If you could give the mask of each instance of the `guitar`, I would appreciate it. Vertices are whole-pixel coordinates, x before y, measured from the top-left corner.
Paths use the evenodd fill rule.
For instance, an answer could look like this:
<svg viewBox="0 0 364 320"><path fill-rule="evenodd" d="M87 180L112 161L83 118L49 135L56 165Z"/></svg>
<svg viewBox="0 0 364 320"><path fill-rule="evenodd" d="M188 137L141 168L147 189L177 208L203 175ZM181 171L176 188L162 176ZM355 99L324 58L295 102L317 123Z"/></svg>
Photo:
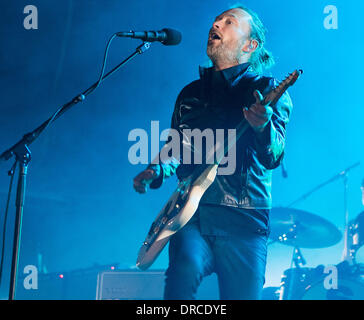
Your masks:
<svg viewBox="0 0 364 320"><path fill-rule="evenodd" d="M177 232L190 220L197 210L200 200L206 191L215 180L218 166L223 157L226 153L244 133L250 126L245 119L239 123L236 129L236 135L233 141L223 144L227 147L217 152L216 157L217 161L213 164L201 167L186 178L180 181L176 189L155 219L150 228L145 240L142 245L139 251L136 266L142 270L146 270L152 265L168 242L171 236ZM272 104L276 103L286 90L293 85L303 72L302 70L296 70L288 76L265 96L262 103L265 105L269 103Z"/></svg>

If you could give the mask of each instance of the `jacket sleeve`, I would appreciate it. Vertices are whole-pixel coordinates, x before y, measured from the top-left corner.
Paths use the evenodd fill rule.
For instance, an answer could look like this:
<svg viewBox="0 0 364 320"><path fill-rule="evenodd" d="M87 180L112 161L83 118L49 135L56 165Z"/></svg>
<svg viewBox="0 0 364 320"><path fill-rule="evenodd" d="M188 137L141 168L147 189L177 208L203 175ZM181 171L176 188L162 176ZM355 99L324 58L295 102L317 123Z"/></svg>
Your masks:
<svg viewBox="0 0 364 320"><path fill-rule="evenodd" d="M152 163L148 165L148 169L150 168L154 170L158 173L160 173L158 178L153 181L150 185L150 189L157 189L163 184L164 180L174 175L178 167L182 161L180 156L181 154L181 148L180 137L181 137L179 125L180 121L180 106L183 95L184 90L183 89L177 98L171 122L171 129L169 134L169 138L155 159ZM167 153L165 151L176 146L171 145L176 142L177 140L180 145L176 156L172 153L173 154L168 153L168 157L163 157L162 155ZM179 133L177 138L176 136L174 141L172 138L171 131L175 134Z"/></svg>
<svg viewBox="0 0 364 320"><path fill-rule="evenodd" d="M278 167L283 160L286 136L286 127L289 121L290 114L293 107L291 99L287 91L286 91L278 101L273 105L271 105L273 112L272 118L262 132L257 132L255 142L258 159L266 169L274 169ZM265 91L263 95L269 92L277 82L273 79L271 79L270 84Z"/></svg>

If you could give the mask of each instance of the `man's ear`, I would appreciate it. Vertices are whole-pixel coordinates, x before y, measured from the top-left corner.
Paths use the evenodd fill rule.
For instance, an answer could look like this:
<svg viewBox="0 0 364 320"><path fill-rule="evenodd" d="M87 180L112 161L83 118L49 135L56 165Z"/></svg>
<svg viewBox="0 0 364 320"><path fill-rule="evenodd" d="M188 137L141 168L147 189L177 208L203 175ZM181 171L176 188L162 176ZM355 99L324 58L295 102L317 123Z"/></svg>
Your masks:
<svg viewBox="0 0 364 320"><path fill-rule="evenodd" d="M252 41L251 39L250 46L251 52L254 52L258 47L259 46L259 42L257 40L253 39Z"/></svg>
<svg viewBox="0 0 364 320"><path fill-rule="evenodd" d="M254 39L249 41L247 40L245 45L243 46L242 51L247 54L252 53L256 50L259 45L258 41Z"/></svg>

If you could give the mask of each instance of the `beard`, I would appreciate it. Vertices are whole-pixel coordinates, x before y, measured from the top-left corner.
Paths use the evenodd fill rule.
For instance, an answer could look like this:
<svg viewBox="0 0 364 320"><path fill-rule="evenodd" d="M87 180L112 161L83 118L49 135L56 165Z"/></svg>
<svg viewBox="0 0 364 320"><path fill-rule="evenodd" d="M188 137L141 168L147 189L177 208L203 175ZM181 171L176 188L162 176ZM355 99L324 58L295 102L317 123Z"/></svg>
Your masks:
<svg viewBox="0 0 364 320"><path fill-rule="evenodd" d="M231 64L240 63L240 61L242 54L242 45L240 44L227 44L223 42L219 40L218 39L219 43L208 43L207 47L207 51L206 51L208 56L214 65L218 63L222 63Z"/></svg>

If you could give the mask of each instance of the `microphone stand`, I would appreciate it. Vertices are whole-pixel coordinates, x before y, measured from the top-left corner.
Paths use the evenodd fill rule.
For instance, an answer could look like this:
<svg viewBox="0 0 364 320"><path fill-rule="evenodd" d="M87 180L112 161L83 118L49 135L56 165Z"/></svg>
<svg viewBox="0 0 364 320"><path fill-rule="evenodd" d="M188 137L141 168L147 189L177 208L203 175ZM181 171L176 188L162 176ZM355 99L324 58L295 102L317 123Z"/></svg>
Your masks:
<svg viewBox="0 0 364 320"><path fill-rule="evenodd" d="M97 82L83 92L61 107L55 114L34 130L24 135L22 139L14 145L5 151L0 156L0 160L8 160L13 156L15 156L16 162L19 163L19 172L17 188L16 201L15 226L14 234L10 283L9 296L9 300L14 300L17 281L17 275L19 252L19 246L21 239L21 232L23 212L26 187L26 181L28 166L31 159L31 153L28 146L35 141L44 130L53 122L72 107L78 103L84 101L86 97L98 87L101 82L117 71L136 56L143 53L150 48L150 42L144 42L136 48L135 52L128 57L106 74Z"/></svg>
<svg viewBox="0 0 364 320"><path fill-rule="evenodd" d="M287 206L289 208L291 207L297 203L304 200L312 194L320 189L325 186L332 182L333 182L342 177L344 177L345 183L346 184L347 182L347 175L349 171L356 167L360 165L360 162L357 162L339 173L335 175L331 178L325 182L320 184L314 188L310 191L303 195L299 198ZM345 191L347 187L346 185L345 185ZM345 203L346 201L346 196L345 198Z"/></svg>

